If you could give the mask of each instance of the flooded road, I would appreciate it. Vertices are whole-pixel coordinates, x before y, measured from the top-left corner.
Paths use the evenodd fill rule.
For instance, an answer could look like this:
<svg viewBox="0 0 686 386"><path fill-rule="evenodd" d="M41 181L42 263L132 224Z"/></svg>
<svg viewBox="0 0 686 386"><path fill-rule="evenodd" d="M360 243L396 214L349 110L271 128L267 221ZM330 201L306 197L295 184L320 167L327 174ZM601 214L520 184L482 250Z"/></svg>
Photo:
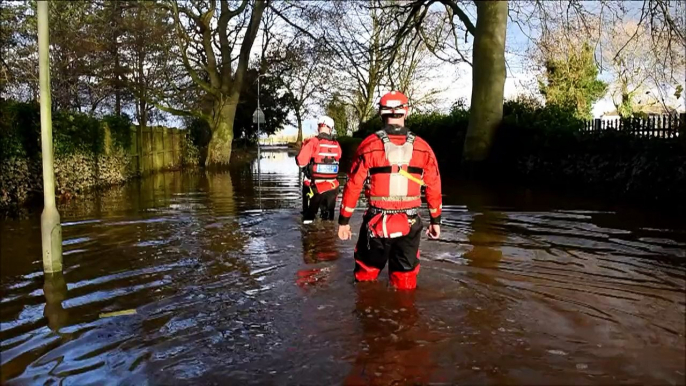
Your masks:
<svg viewBox="0 0 686 386"><path fill-rule="evenodd" d="M389 288L386 273L378 283L353 284L352 242L338 241L334 223L300 224L299 178L293 158L285 152L264 152L258 168L255 164L220 174L197 172L161 174L61 206L64 241L64 275L44 278L41 263L39 212L23 220L0 220L1 252L1 377L2 384L129 385L186 384L320 384L522 384L531 385L686 384L686 224L682 220L633 211L610 210L597 203L524 190L445 181L442 241L422 241L422 267L416 292L397 292ZM106 317L104 313L134 309L134 314ZM360 210L352 219L356 239L361 217Z"/></svg>

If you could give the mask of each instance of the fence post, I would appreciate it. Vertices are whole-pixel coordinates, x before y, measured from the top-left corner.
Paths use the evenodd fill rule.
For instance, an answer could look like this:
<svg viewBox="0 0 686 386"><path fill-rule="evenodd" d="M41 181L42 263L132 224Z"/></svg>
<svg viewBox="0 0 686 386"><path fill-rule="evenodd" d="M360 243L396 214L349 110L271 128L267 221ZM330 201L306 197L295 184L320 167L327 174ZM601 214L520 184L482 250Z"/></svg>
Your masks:
<svg viewBox="0 0 686 386"><path fill-rule="evenodd" d="M138 156L138 163L137 167L138 175L142 175L143 167L143 154L142 148L143 144L142 135L142 125L138 124L136 128L135 135L137 139L136 142L137 146L136 147L136 153Z"/></svg>
<svg viewBox="0 0 686 386"><path fill-rule="evenodd" d="M678 131L680 139L686 143L686 113L681 113L679 116L678 127Z"/></svg>
<svg viewBox="0 0 686 386"><path fill-rule="evenodd" d="M597 118L594 121L594 131L600 131L601 129L601 119Z"/></svg>
<svg viewBox="0 0 686 386"><path fill-rule="evenodd" d="M162 170L164 170L168 168L168 158L169 158L167 154L168 152L167 147L168 131L166 127L164 127L162 131Z"/></svg>
<svg viewBox="0 0 686 386"><path fill-rule="evenodd" d="M177 160L177 138L178 132L174 129L172 129L172 159L173 167L176 168L178 163Z"/></svg>

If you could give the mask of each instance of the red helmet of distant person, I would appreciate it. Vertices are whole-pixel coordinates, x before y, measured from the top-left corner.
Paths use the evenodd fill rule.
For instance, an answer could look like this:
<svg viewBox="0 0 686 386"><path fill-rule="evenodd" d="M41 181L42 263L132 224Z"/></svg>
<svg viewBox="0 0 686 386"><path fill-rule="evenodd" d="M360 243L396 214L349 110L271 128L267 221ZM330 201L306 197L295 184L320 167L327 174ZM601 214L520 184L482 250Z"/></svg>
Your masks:
<svg viewBox="0 0 686 386"><path fill-rule="evenodd" d="M391 91L381 97L379 104L379 112L381 116L388 115L402 115L407 116L409 111L409 101L407 97L402 93L398 91Z"/></svg>

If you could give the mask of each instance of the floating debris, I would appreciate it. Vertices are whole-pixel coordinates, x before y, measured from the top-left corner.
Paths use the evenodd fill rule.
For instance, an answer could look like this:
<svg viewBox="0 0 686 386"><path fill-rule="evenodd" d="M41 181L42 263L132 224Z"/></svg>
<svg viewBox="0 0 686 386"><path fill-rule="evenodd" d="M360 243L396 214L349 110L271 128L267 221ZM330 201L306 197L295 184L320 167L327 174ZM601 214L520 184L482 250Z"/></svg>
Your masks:
<svg viewBox="0 0 686 386"><path fill-rule="evenodd" d="M103 313L99 314L99 318L106 318L119 316L128 315L133 315L137 313L135 309L129 309L125 310L118 311Z"/></svg>
<svg viewBox="0 0 686 386"><path fill-rule="evenodd" d="M250 272L250 275L253 276L266 272L279 268L284 266L283 264L281 265L276 265L259 269L255 270Z"/></svg>
<svg viewBox="0 0 686 386"><path fill-rule="evenodd" d="M561 350L548 350L547 352L553 355L557 355L564 356L568 355L567 353Z"/></svg>

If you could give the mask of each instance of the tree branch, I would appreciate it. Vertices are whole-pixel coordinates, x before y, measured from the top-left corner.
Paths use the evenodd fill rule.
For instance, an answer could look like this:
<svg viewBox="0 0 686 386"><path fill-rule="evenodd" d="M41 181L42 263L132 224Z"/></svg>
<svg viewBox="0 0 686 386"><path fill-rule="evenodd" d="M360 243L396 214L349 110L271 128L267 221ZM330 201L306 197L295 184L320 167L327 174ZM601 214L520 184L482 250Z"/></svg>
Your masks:
<svg viewBox="0 0 686 386"><path fill-rule="evenodd" d="M469 18L467 14L458 6L455 0L438 0L443 4L449 7L453 10L454 14L457 15L460 20L465 26L468 32L474 36L476 32L476 27Z"/></svg>
<svg viewBox="0 0 686 386"><path fill-rule="evenodd" d="M191 65L187 53L187 45L183 43L184 37L188 42L189 36L182 31L183 27L180 18L177 1L173 0L172 7L175 25L177 33L177 39L181 53L183 63L191 78L197 85L210 94L217 95L216 90L211 87L208 83L201 79L199 75Z"/></svg>
<svg viewBox="0 0 686 386"><path fill-rule="evenodd" d="M231 50L233 46L229 41L228 34L228 25L229 21L240 14L246 9L249 0L243 0L239 7L232 11L229 7L228 0L221 0L221 9L218 23L221 58L221 87L223 92L228 92L231 81L232 71L232 65Z"/></svg>
<svg viewBox="0 0 686 386"><path fill-rule="evenodd" d="M202 34L202 42L207 60L207 68L206 70L208 74L212 88L216 90L221 88L221 83L220 76L217 69L217 62L212 43L213 39L212 37L211 22L216 9L216 1L211 1L210 9L205 13L201 15L200 20L202 24L198 25Z"/></svg>
<svg viewBox="0 0 686 386"><path fill-rule="evenodd" d="M258 32L261 19L266 6L268 5L269 0L256 0L255 4L253 8L249 24L242 43L239 56L239 60L234 81L231 88L232 97L237 100L241 90L247 70L249 62L249 55Z"/></svg>

